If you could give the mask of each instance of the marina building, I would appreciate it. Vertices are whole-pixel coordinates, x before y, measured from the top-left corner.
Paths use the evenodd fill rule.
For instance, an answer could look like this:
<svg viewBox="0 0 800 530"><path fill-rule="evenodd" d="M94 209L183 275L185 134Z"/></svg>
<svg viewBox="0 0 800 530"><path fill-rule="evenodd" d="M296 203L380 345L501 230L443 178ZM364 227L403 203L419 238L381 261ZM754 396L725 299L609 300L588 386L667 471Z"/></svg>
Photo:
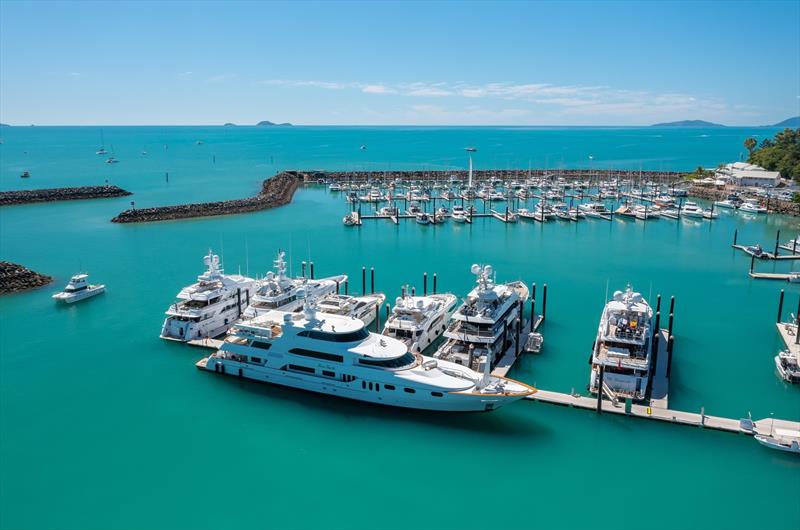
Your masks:
<svg viewBox="0 0 800 530"><path fill-rule="evenodd" d="M735 162L724 165L716 170L715 177L716 181L723 181L740 186L751 187L776 187L780 182L780 172L774 171L768 171L762 167L744 162Z"/></svg>

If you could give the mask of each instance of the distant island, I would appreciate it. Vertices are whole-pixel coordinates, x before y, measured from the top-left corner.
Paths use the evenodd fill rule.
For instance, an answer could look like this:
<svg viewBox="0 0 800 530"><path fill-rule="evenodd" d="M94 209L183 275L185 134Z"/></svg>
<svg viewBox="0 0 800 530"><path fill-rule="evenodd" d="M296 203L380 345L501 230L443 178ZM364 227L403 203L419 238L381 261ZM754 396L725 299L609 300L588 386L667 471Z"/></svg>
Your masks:
<svg viewBox="0 0 800 530"><path fill-rule="evenodd" d="M256 126L262 127L275 126L292 126L292 124L287 122L285 123L276 123L269 121L264 120L266 121L261 121L256 124Z"/></svg>
<svg viewBox="0 0 800 530"><path fill-rule="evenodd" d="M771 126L775 127L783 127L796 128L800 127L800 116L794 116L775 124Z"/></svg>
<svg viewBox="0 0 800 530"><path fill-rule="evenodd" d="M238 126L234 123L232 123L228 122L223 125L225 127L233 127Z"/></svg>
<svg viewBox="0 0 800 530"><path fill-rule="evenodd" d="M10 127L10 125L9 124L1 123L0 122L0 127Z"/></svg>
<svg viewBox="0 0 800 530"><path fill-rule="evenodd" d="M725 127L725 125L715 123L701 120L682 120L684 121L679 121L659 123L650 126L655 127L672 127L695 128Z"/></svg>

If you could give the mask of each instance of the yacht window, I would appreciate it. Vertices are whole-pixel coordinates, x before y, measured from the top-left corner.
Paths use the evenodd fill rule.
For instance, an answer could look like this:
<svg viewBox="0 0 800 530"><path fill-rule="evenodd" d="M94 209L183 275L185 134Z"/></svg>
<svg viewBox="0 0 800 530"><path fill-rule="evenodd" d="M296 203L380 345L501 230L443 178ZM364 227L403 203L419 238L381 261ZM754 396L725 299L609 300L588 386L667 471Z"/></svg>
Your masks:
<svg viewBox="0 0 800 530"><path fill-rule="evenodd" d="M432 391L431 394L432 396L437 397L443 397L443 393L436 391Z"/></svg>
<svg viewBox="0 0 800 530"><path fill-rule="evenodd" d="M298 365L289 364L288 367L291 370L303 372L313 374L315 373L315 369L309 367Z"/></svg>
<svg viewBox="0 0 800 530"><path fill-rule="evenodd" d="M343 333L332 333L315 330L306 330L298 333L298 336L311 338L316 340L320 340L332 342L355 342L363 340L369 337L369 332L366 328L362 328L353 332Z"/></svg>
<svg viewBox="0 0 800 530"><path fill-rule="evenodd" d="M307 357L341 363L343 362L343 356L334 354L332 354L299 348L293 348L289 350L289 354L290 353Z"/></svg>
<svg viewBox="0 0 800 530"><path fill-rule="evenodd" d="M335 377L336 374L334 372L326 370L322 370L322 374L327 377Z"/></svg>
<svg viewBox="0 0 800 530"><path fill-rule="evenodd" d="M415 363L415 357L411 352L406 352L403 356L391 359L382 359L362 358L358 360L359 364L379 368L391 368L395 369L409 366Z"/></svg>
<svg viewBox="0 0 800 530"><path fill-rule="evenodd" d="M389 390L395 390L395 386L390 384L384 384L384 389Z"/></svg>
<svg viewBox="0 0 800 530"><path fill-rule="evenodd" d="M377 383L375 383L375 388L376 392L379 392L380 390L380 385Z"/></svg>
<svg viewBox="0 0 800 530"><path fill-rule="evenodd" d="M362 380L362 389L366 389L366 382Z"/></svg>
<svg viewBox="0 0 800 530"><path fill-rule="evenodd" d="M252 357L251 355L250 360L253 363L261 364L262 363L262 359L258 357Z"/></svg>
<svg viewBox="0 0 800 530"><path fill-rule="evenodd" d="M411 393L411 394L415 393L415 389L406 387L404 390L407 393Z"/></svg>
<svg viewBox="0 0 800 530"><path fill-rule="evenodd" d="M251 346L257 348L267 350L271 347L271 344L269 343L256 341L252 341Z"/></svg>
<svg viewBox="0 0 800 530"><path fill-rule="evenodd" d="M368 384L369 390L373 390L373 383L371 382Z"/></svg>

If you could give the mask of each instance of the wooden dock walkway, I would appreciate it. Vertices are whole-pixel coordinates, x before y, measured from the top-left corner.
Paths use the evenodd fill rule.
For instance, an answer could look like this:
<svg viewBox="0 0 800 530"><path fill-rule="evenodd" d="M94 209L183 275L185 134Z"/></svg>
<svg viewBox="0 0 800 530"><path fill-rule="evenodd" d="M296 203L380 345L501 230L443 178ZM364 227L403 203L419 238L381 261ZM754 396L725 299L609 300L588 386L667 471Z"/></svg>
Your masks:
<svg viewBox="0 0 800 530"><path fill-rule="evenodd" d="M776 325L778 331L784 343L787 350L796 355L800 355L800 344L796 344L797 328L799 327L794 323L778 322Z"/></svg>
<svg viewBox="0 0 800 530"><path fill-rule="evenodd" d="M516 346L513 341L490 374L498 377L507 377L508 373L520 356L524 355L524 349L525 343L530 332L530 320L522 322L521 326L522 330L517 340L520 341L519 356L516 355ZM539 328L544 321L544 317L540 314L536 314L534 318L533 332L537 332Z"/></svg>

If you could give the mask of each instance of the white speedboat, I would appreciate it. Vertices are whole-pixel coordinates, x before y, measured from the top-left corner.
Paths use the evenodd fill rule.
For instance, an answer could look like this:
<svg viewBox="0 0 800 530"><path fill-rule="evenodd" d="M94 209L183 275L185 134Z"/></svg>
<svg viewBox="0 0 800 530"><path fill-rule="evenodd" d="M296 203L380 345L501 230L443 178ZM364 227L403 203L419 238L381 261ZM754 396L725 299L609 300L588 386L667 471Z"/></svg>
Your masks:
<svg viewBox="0 0 800 530"><path fill-rule="evenodd" d="M463 207L464 206L453 205L451 217L453 221L459 223L463 223L467 221L467 213Z"/></svg>
<svg viewBox="0 0 800 530"><path fill-rule="evenodd" d="M799 235L793 239L788 240L787 242L779 245L779 248L792 252L800 251L800 235Z"/></svg>
<svg viewBox="0 0 800 530"><path fill-rule="evenodd" d="M619 397L629 397L635 400L643 400L648 386L652 353L653 329L652 320L653 310L640 293L633 291L629 285L625 291L616 291L603 310L591 358L591 371L589 389L592 393L604 392L612 399ZM600 379L600 370L603 367L602 389Z"/></svg>
<svg viewBox="0 0 800 530"><path fill-rule="evenodd" d="M415 215L415 219L418 224L426 225L431 223L431 217L428 213L424 212L417 212Z"/></svg>
<svg viewBox="0 0 800 530"><path fill-rule="evenodd" d="M103 146L96 151L96 155L106 155L108 152Z"/></svg>
<svg viewBox="0 0 800 530"><path fill-rule="evenodd" d="M271 311L249 322L236 325L230 332L217 352L196 364L201 369L336 396L390 406L443 411L490 411L534 393L535 388L506 378L492 376L488 367L481 373L453 363L411 353L401 340L369 332L363 321L350 317L318 313L312 298L306 298L303 313Z"/></svg>
<svg viewBox="0 0 800 530"><path fill-rule="evenodd" d="M691 201L687 201L680 210L680 214L685 217L696 218L704 218L704 210L695 203Z"/></svg>
<svg viewBox="0 0 800 530"><path fill-rule="evenodd" d="M782 379L790 383L800 383L800 361L797 355L787 350L779 352L774 359L778 373Z"/></svg>
<svg viewBox="0 0 800 530"><path fill-rule="evenodd" d="M359 216L358 212L352 212L343 217L343 224L346 226L356 226L359 222Z"/></svg>
<svg viewBox="0 0 800 530"><path fill-rule="evenodd" d="M661 216L660 212L660 208L656 207L652 207L644 205L638 205L634 207L634 214L637 220L644 220L659 219Z"/></svg>
<svg viewBox="0 0 800 530"><path fill-rule="evenodd" d="M800 441L796 438L785 438L777 436L755 435L754 438L761 444L771 449L800 454Z"/></svg>
<svg viewBox="0 0 800 530"><path fill-rule="evenodd" d="M72 276L64 290L53 294L52 298L59 302L72 303L103 293L105 290L105 285L93 285L87 283L88 274L83 273Z"/></svg>
<svg viewBox="0 0 800 530"><path fill-rule="evenodd" d="M522 306L528 297L528 288L523 282L517 281L499 284L495 281L494 272L491 266L472 265L471 270L476 276L476 286L468 295L463 305L454 312L444 335L448 340L437 350L433 357L454 362L475 369L484 370L487 365L492 369L505 353L514 347L517 340L516 325L521 325L522 313Z"/></svg>
<svg viewBox="0 0 800 530"><path fill-rule="evenodd" d="M374 321L377 313L385 301L386 296L382 293L365 294L361 296L341 295L342 294L331 293L319 298L317 302L317 308L320 313L345 316L356 318L368 325Z"/></svg>
<svg viewBox="0 0 800 530"><path fill-rule="evenodd" d="M603 203L591 202L589 203L581 204L578 206L578 210L584 213L586 217L610 220L611 212Z"/></svg>
<svg viewBox="0 0 800 530"><path fill-rule="evenodd" d="M425 296L414 296L407 294L396 299L392 312L384 326L383 334L402 341L411 352L420 353L433 343L446 329L447 323L455 308L457 300L454 294L444 293ZM408 287L404 290L408 294Z"/></svg>
<svg viewBox="0 0 800 530"><path fill-rule="evenodd" d="M723 200L718 200L713 203L716 208L732 209L736 209L738 207L737 203L730 199L725 199Z"/></svg>
<svg viewBox="0 0 800 530"><path fill-rule="evenodd" d="M303 305L302 294L319 297L337 293L338 289L347 279L347 275L339 275L320 279L298 278L291 278L286 273L287 269L284 252L280 250L273 263L274 271L269 271L264 278L258 281L252 299L241 317L249 320L271 310L295 311Z"/></svg>
<svg viewBox="0 0 800 530"><path fill-rule="evenodd" d="M218 256L209 251L208 255L203 258L207 270L197 278L197 282L182 289L177 296L177 300L166 312L167 317L162 325L161 338L169 340L184 341L203 338L212 338L225 333L232 324L241 317L256 289L256 280L240 275L224 275Z"/></svg>
<svg viewBox="0 0 800 530"><path fill-rule="evenodd" d="M745 253L758 259L765 259L769 258L769 254L765 252L760 244L746 246L742 249Z"/></svg>
<svg viewBox="0 0 800 530"><path fill-rule="evenodd" d="M762 214L767 212L767 207L761 206L758 202L751 200L746 200L739 206L739 210L743 212Z"/></svg>

